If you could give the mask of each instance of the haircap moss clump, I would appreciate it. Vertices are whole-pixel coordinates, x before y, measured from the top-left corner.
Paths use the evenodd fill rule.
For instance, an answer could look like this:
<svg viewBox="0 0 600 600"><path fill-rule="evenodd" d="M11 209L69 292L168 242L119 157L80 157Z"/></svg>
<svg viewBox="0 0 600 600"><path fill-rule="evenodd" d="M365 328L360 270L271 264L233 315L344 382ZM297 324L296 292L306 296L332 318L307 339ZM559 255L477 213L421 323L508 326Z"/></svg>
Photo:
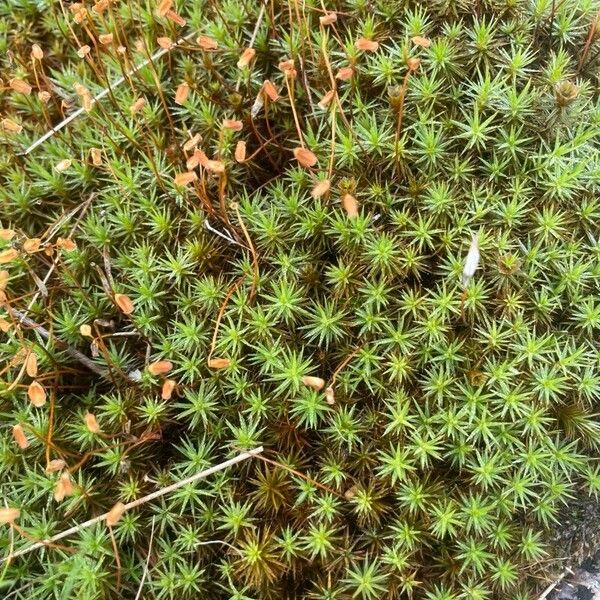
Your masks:
<svg viewBox="0 0 600 600"><path fill-rule="evenodd" d="M110 528L103 522L55 545L0 564L3 593L14 598L130 598L325 599L522 600L535 598L565 550L546 543L570 498L599 492L600 290L599 0L431 0L381 0L240 2L231 0L147 3L101 0L95 4L6 0L0 4L2 73L0 177L2 328L0 471L3 508L0 543L5 555L111 509ZM266 453L128 512L120 506L262 443ZM82 114L27 152L28 147L80 107Z"/></svg>

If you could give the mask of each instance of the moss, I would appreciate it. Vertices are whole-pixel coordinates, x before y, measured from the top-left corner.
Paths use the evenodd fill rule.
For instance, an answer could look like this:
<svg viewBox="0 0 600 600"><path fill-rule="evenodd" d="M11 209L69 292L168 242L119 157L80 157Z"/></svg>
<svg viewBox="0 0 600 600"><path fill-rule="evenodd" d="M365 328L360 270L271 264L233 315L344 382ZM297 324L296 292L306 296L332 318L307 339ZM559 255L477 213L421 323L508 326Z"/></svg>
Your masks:
<svg viewBox="0 0 600 600"><path fill-rule="evenodd" d="M7 590L43 598L134 598L143 580L144 598L420 598L427 600L534 597L557 553L552 534L576 494L597 495L600 292L597 1L371 2L355 0L323 8L316 2L274 3L202 2L172 7L188 20L184 27L150 7L126 3L64 6L11 0L0 7L12 26L0 31L0 43L13 51L3 59L7 81L17 77L33 87L30 95L9 87L0 99L4 122L0 199L4 250L17 250L6 268L0 446L3 498L22 513L17 523L27 535L3 527L0 546L19 548L111 508L156 490L247 448L264 445L267 462L256 458L125 514L110 531L103 524L80 532L61 546L13 560L2 577ZM190 33L191 37L137 71L90 108L88 99L154 51ZM27 154L22 151L80 104L91 109ZM47 402L35 407L26 391L34 379L44 387ZM59 502L52 498L65 468L74 488ZM29 441L21 449L11 436L18 423ZM40 44L44 58L30 58L32 43ZM46 331L17 321L23 313ZM98 43L109 32L113 43Z"/></svg>

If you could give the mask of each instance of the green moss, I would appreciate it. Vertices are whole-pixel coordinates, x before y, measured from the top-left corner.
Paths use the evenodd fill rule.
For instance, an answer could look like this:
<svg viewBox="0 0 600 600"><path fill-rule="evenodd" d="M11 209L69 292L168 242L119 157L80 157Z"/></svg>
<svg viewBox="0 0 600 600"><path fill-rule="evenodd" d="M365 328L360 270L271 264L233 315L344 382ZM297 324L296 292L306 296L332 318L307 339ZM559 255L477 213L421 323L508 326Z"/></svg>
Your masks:
<svg viewBox="0 0 600 600"><path fill-rule="evenodd" d="M12 324L0 346L7 368L2 371L0 469L4 502L23 511L17 523L32 537L45 538L110 508L117 501L133 500L261 443L270 462L248 461L130 512L113 528L120 566L107 528L100 524L65 540L66 548L45 549L11 561L1 584L17 598L134 598L143 580L144 598L417 598L429 600L532 599L557 558L547 542L574 494L598 494L598 403L600 399L599 132L597 0L456 2L350 1L328 6L339 13L335 25L320 25L321 6L313 1L285 3L196 2L178 7L189 23L183 28L135 3L114 3L100 16L89 10L86 30L67 6L4 0L0 12L12 25L0 29L4 78L21 77L34 87L29 97L7 89L0 98L1 113L24 127L22 133L2 132L1 225L18 233L0 249L17 248L20 257L7 265L6 299L50 333ZM159 36L177 39L188 31L212 37L219 49L207 52L192 38L135 73L79 118L24 157L20 152L82 102L72 89L79 82L95 93L146 57L136 39L155 52ZM223 161L224 175L196 167L197 182L179 187L173 178L188 169L183 145L197 132L207 158ZM15 358L20 348L32 348L49 402L36 409L26 397L30 381ZM72 471L75 492L60 503L51 498L59 473L44 472L49 459L63 459ZM28 254L22 248L27 237L39 237L48 248L60 237L76 241L76 250ZM474 276L461 280L474 235L482 258ZM299 166L292 151L302 145L316 155L314 168ZM92 32L113 34L126 49L93 45ZM10 436L14 424L21 423L30 445L20 450ZM173 362L169 375L152 375L146 367L159 359ZM252 39L257 56L242 70L236 64ZM175 104L175 89L185 80L191 89L183 104ZM87 369L64 344L91 358L99 369ZM165 376L177 382L171 399L160 397ZM298 77L289 79L278 64L293 58ZM114 294L129 296L134 311L125 315ZM339 96L322 109L318 103L333 85ZM269 78L280 96L269 100L261 91ZM101 432L85 427L86 411L96 415ZM29 58L34 41L46 51L41 62ZM13 536L3 527L0 544L8 554ZM316 198L312 188L327 178L331 188ZM223 119L241 120L241 132L222 127ZM238 141L245 141L247 161L235 160ZM305 385L307 375L325 381L322 390ZM76 56L83 43L93 47L89 60ZM133 114L129 107L142 96L146 106ZM209 368L209 359L227 359L224 368ZM100 167L91 160L94 147L103 152ZM361 51L360 37L380 43ZM46 105L36 95L44 89L52 94ZM30 544L15 532L14 548ZM54 167L67 158L72 164L60 173ZM349 80L334 76L351 66Z"/></svg>

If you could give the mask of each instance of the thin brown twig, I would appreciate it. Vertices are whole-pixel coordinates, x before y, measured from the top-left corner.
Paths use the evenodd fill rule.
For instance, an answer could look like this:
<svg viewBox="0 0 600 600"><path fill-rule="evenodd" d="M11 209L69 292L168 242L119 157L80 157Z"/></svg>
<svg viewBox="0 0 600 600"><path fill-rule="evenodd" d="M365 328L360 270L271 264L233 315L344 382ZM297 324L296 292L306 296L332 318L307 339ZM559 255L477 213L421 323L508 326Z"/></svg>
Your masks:
<svg viewBox="0 0 600 600"><path fill-rule="evenodd" d="M188 485L208 476L245 460L258 456L264 450L263 446L254 449L243 452L232 458L170 485L128 503L123 506L123 512L138 507L150 501L163 496L184 486ZM70 536L86 528L106 520L110 512L107 512L72 527L57 534L46 540L39 541L26 547L14 552L11 558L13 558L27 554L37 549L51 545L55 542ZM1 558L0 564L6 561L6 558Z"/></svg>
<svg viewBox="0 0 600 600"><path fill-rule="evenodd" d="M104 379L110 381L110 378L107 372L82 353L55 337L53 338L45 328L28 317L22 312L6 304L7 310L23 324L36 330L43 338L60 347L60 349L64 350L73 358Z"/></svg>

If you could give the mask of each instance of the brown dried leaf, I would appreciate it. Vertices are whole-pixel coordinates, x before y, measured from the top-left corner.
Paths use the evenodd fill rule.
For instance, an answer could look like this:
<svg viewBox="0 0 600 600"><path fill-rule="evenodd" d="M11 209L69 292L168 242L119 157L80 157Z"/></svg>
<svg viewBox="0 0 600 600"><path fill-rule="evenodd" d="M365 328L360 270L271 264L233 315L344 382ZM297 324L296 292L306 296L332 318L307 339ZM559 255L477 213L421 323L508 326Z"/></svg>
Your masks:
<svg viewBox="0 0 600 600"><path fill-rule="evenodd" d="M172 362L165 360L161 360L151 363L148 367L148 371L152 376L162 375L167 373L172 370L173 366Z"/></svg>
<svg viewBox="0 0 600 600"><path fill-rule="evenodd" d="M134 307L132 300L128 296L124 294L117 293L114 297L115 302L120 310L126 315L133 313Z"/></svg>
<svg viewBox="0 0 600 600"><path fill-rule="evenodd" d="M30 382L28 389L28 395L29 399L33 405L38 408L42 407L46 402L46 392L43 386L37 381Z"/></svg>

